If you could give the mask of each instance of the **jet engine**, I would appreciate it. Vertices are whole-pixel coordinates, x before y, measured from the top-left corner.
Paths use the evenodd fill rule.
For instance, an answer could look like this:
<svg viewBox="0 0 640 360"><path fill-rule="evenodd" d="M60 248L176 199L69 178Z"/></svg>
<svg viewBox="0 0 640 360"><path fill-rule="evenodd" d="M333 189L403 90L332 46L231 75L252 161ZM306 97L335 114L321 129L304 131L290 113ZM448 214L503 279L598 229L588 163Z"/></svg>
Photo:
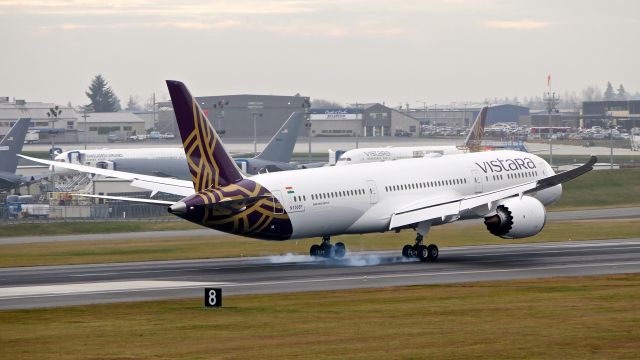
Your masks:
<svg viewBox="0 0 640 360"><path fill-rule="evenodd" d="M110 161L98 161L100 162L96 162L96 167L101 169L114 170L116 169L116 165L114 162Z"/></svg>
<svg viewBox="0 0 640 360"><path fill-rule="evenodd" d="M496 214L485 218L484 222L489 232L493 235L508 239L521 238L533 236L539 233L544 227L546 220L546 211L544 206L541 202L534 198L529 196L523 196L522 198L516 197L503 200L499 202L496 210Z"/></svg>

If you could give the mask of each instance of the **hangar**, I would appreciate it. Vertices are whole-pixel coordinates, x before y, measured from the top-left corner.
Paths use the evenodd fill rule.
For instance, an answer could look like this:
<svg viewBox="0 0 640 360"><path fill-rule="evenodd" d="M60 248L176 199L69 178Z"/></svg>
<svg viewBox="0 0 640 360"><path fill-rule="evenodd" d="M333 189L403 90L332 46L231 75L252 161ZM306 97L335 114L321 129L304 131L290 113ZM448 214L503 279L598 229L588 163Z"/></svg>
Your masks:
<svg viewBox="0 0 640 360"><path fill-rule="evenodd" d="M419 121L413 117L405 113L378 103L374 103L351 108L335 109L329 109L313 108L310 110L311 136L356 136L371 137L401 135L406 136L417 136L419 131Z"/></svg>
<svg viewBox="0 0 640 360"><path fill-rule="evenodd" d="M245 138L252 138L254 134L254 121L257 137L263 138L272 136L294 111L307 111L310 106L309 97L298 96L255 95L244 94L240 95L228 95L196 97L201 107L218 132L222 132L226 137ZM158 113L159 131L179 134L171 102L160 102L158 106ZM300 134L306 137L307 127L301 127Z"/></svg>

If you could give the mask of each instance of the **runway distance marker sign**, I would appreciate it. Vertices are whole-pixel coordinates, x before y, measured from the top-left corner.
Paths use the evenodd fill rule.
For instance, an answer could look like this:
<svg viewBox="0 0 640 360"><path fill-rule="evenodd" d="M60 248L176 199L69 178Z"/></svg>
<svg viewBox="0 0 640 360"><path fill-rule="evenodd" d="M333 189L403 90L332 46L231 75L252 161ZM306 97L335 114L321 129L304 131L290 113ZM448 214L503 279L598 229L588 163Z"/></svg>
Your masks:
<svg viewBox="0 0 640 360"><path fill-rule="evenodd" d="M204 303L205 307L221 307L222 305L222 289L220 288L205 288L204 297Z"/></svg>

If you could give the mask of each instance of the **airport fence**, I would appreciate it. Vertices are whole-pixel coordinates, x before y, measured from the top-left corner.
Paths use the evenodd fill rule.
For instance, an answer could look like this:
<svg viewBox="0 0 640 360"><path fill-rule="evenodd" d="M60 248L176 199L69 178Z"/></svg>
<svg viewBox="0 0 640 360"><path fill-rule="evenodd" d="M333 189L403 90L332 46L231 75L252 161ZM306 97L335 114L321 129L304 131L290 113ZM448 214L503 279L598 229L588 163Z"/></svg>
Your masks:
<svg viewBox="0 0 640 360"><path fill-rule="evenodd" d="M176 220L177 218L168 214L166 206L157 206L145 204L106 204L84 205L68 205L28 204L6 204L0 208L0 222L8 223L21 222L73 221L94 220L141 220L145 219L152 220Z"/></svg>

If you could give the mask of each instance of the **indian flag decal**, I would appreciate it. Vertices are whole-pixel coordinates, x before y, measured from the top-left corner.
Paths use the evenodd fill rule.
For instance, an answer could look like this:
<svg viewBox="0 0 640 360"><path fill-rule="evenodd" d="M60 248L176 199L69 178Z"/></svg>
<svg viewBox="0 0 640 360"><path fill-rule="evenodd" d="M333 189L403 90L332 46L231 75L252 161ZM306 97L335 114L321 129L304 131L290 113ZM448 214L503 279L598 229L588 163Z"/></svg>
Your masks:
<svg viewBox="0 0 640 360"><path fill-rule="evenodd" d="M289 186L285 187L285 188L288 194L293 194L294 192L293 188L292 186Z"/></svg>

